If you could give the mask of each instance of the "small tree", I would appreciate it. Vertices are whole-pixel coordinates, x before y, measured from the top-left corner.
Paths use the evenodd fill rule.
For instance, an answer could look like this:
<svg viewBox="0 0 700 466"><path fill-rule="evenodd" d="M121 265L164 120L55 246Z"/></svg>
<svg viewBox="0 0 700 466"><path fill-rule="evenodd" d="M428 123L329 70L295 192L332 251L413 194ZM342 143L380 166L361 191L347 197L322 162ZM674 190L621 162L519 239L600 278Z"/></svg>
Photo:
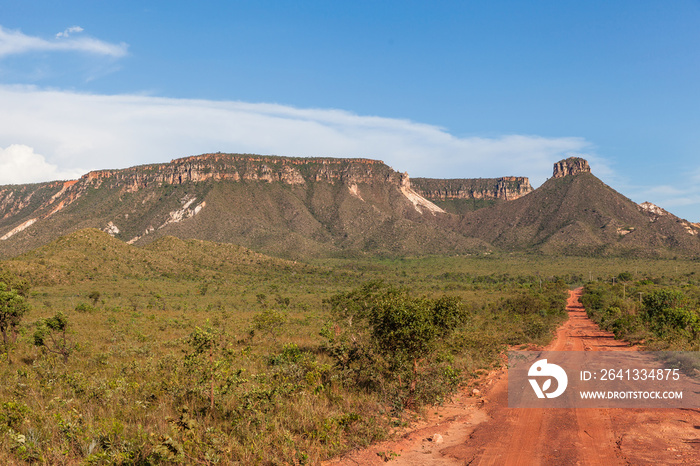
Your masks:
<svg viewBox="0 0 700 466"><path fill-rule="evenodd" d="M250 333L253 337L255 330L268 335L273 340L276 345L277 341L277 337L281 334L283 327L287 320L286 314L278 310L266 308L258 314L253 317L253 319Z"/></svg>
<svg viewBox="0 0 700 466"><path fill-rule="evenodd" d="M68 339L68 331L69 323L67 317L62 312L58 312L55 316L39 320L36 324L36 329L34 333L34 342L35 346L42 347L49 352L62 355L65 363L67 362L70 355L76 347L76 344L72 342Z"/></svg>
<svg viewBox="0 0 700 466"><path fill-rule="evenodd" d="M16 338L16 329L25 313L30 309L25 299L27 288L14 289L12 285L5 282L0 282L0 332L2 333L4 349L7 350L8 344ZM8 336L8 331L12 331L12 335Z"/></svg>
<svg viewBox="0 0 700 466"><path fill-rule="evenodd" d="M390 291L381 298L372 309L369 320L372 330L371 334L380 351L384 355L399 374L410 367L408 397L403 401L406 406L411 406L414 402L416 385L420 376L419 366L422 360L432 354L439 342L466 318L458 300L451 297L443 297L437 300L411 297L404 293Z"/></svg>

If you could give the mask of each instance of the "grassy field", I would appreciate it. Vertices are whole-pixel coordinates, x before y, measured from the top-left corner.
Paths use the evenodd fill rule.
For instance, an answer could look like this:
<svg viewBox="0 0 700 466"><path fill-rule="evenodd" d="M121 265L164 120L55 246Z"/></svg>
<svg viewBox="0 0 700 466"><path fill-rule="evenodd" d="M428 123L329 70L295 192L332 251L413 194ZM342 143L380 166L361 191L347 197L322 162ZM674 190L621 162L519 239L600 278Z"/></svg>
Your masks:
<svg viewBox="0 0 700 466"><path fill-rule="evenodd" d="M10 464L311 464L387 437L432 404L447 401L452 393L500 364L499 355L509 346L546 344L564 317L563 298L568 287L608 283L621 274L632 283L656 279L655 286L698 286L698 262L545 257L534 255L495 255L382 259L326 259L304 264L268 257L237 246L163 238L141 249L127 245L95 230L83 230L20 257L0 263L0 268L30 283L26 301L29 307L2 357L0 397L0 463ZM54 317L62 314L68 324L66 333L49 327ZM401 338L426 343L421 347L388 346ZM439 309L449 309L442 321L431 320Z"/></svg>

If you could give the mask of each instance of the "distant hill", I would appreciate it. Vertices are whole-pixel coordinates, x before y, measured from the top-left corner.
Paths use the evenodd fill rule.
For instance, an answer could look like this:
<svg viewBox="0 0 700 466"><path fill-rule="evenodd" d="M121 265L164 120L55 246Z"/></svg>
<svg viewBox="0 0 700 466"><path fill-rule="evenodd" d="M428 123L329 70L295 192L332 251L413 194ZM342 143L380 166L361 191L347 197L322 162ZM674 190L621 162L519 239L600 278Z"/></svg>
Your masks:
<svg viewBox="0 0 700 466"><path fill-rule="evenodd" d="M553 177L534 191L525 177L447 180L419 179L415 182L379 161L367 159L298 158L216 153L179 159L166 163L91 172L74 181L0 187L0 257L13 257L85 228L101 230L124 243L145 246L166 236L239 245L263 253L292 259L325 256L472 254L494 250L531 251L548 254L629 255L648 257L681 255L696 257L700 255L700 226L678 218L654 205L637 205L594 177L584 159L572 158L555 163Z"/></svg>
<svg viewBox="0 0 700 466"><path fill-rule="evenodd" d="M642 257L665 257L681 254L700 256L700 226L686 221L648 203L640 206L603 183L591 173L586 161L579 158L571 158L555 164L553 177L528 195L510 202L497 205L489 209L480 210L464 216L458 230L468 236L478 237L498 248L509 251L528 250L551 254L596 255L630 255Z"/></svg>
<svg viewBox="0 0 700 466"><path fill-rule="evenodd" d="M144 247L136 247L115 239L106 233L95 229L83 229L64 236L36 249L3 262L3 269L11 270L20 276L30 278L34 284L47 285L65 284L96 280L109 280L119 278L144 278L165 277L187 279L204 279L216 277L221 273L232 274L244 274L251 271L274 270L302 271L309 266L263 255L237 245L215 243L192 239L186 241L168 236L160 238Z"/></svg>

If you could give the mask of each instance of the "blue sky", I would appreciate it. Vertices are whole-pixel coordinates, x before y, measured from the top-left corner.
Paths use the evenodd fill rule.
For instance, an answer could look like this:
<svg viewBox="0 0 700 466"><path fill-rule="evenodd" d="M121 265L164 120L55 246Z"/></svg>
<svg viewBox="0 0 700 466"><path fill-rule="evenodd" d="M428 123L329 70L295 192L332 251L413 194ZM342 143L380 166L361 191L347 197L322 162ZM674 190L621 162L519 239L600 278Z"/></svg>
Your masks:
<svg viewBox="0 0 700 466"><path fill-rule="evenodd" d="M294 156L348 156L377 158L412 176L455 177L529 176L535 186L550 176L553 162L575 154L588 158L597 177L637 202L650 201L692 221L700 221L700 4L696 1L459 1L295 1L32 1L0 0L0 184L76 177L90 169L120 168L212 151L261 153Z"/></svg>

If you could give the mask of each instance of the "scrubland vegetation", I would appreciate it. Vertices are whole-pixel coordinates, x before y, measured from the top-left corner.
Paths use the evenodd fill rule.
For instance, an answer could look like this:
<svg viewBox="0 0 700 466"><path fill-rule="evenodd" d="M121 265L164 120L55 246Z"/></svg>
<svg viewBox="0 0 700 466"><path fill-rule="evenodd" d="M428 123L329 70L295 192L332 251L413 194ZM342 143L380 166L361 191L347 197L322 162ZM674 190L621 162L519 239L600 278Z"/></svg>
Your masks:
<svg viewBox="0 0 700 466"><path fill-rule="evenodd" d="M630 273L624 272L617 276L615 282L593 283L586 285L582 301L590 317L603 328L614 333L616 337L635 343L643 344L646 349L662 351L700 351L700 279L693 270L690 274L673 277L661 277L634 279Z"/></svg>
<svg viewBox="0 0 700 466"><path fill-rule="evenodd" d="M651 343L696 350L697 321L676 309L687 309L689 316L697 316L698 289L697 262L563 258L557 259L529 256L434 257L394 259L318 260L310 265L272 259L235 246L166 238L144 248L131 247L92 230L69 237L0 265L0 328L4 337L0 369L0 464L312 464L387 437L423 413L427 406L447 401L454 392L502 364L501 353L509 346L545 345L563 319L567 288L586 284L586 303L597 316L618 314L639 323L620 336L635 335ZM662 293L672 293L672 311L668 311ZM614 319L594 317L614 330Z"/></svg>

